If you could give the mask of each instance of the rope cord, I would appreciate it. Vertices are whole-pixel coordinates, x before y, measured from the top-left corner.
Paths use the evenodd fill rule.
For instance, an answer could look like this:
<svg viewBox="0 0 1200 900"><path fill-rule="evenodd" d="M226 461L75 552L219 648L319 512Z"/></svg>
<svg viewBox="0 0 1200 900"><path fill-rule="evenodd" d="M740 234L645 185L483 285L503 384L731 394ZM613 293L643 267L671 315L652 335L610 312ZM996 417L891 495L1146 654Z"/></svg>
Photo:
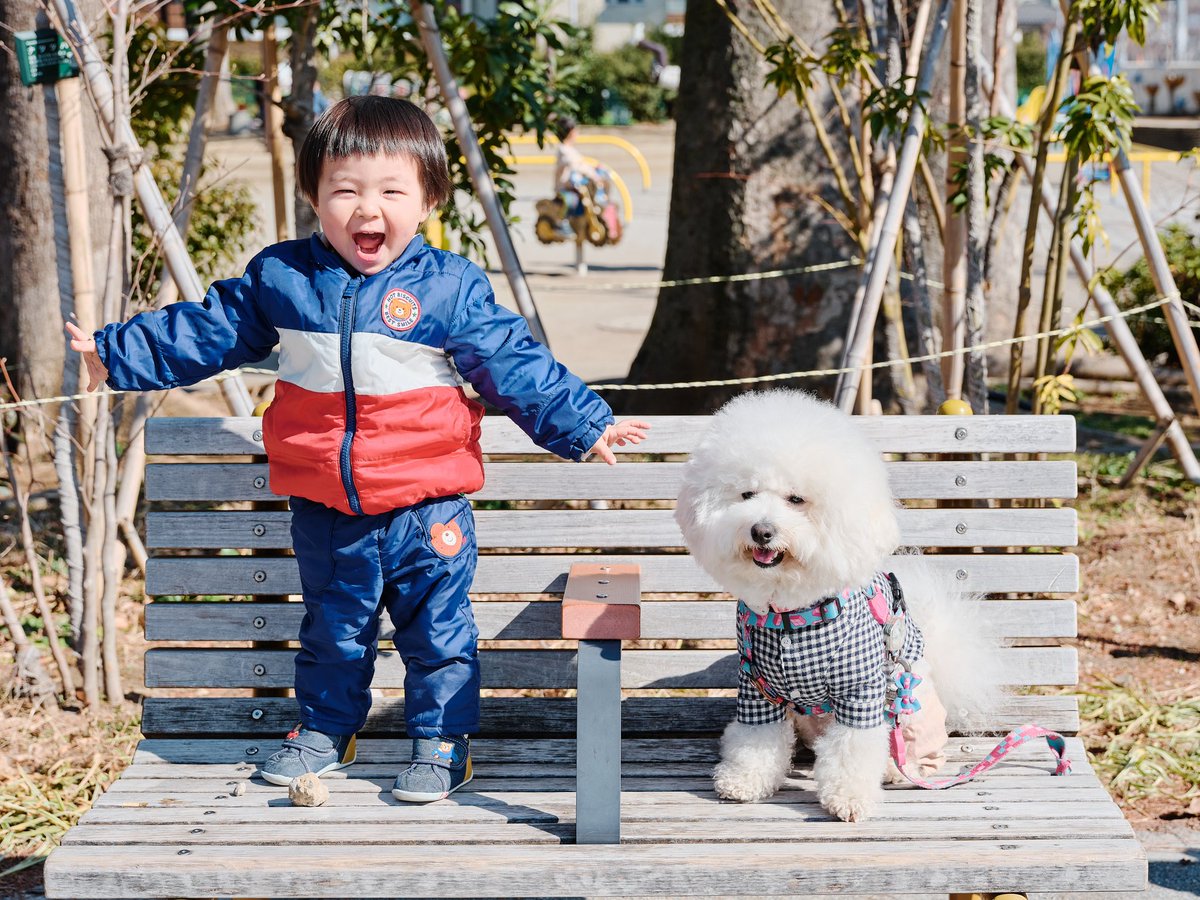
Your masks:
<svg viewBox="0 0 1200 900"><path fill-rule="evenodd" d="M1083 331L1119 318L1134 316L1163 306L1175 299L1177 295L1159 298L1141 306L1122 311L1115 315L1104 316L1078 324L1020 337L1008 338L901 360L886 360L855 367L821 369L729 379L652 384L591 383L587 386L594 390L618 391L659 390L732 386L836 375L859 370L868 371L900 364L928 361ZM31 400L25 400L0 404L0 412L21 411L34 407L95 397L112 396L125 392L105 390ZM245 374L278 375L276 370L247 367L230 372L222 373L205 380L219 382L234 375ZM1193 313L1200 315L1200 307L1185 301L1180 302Z"/></svg>

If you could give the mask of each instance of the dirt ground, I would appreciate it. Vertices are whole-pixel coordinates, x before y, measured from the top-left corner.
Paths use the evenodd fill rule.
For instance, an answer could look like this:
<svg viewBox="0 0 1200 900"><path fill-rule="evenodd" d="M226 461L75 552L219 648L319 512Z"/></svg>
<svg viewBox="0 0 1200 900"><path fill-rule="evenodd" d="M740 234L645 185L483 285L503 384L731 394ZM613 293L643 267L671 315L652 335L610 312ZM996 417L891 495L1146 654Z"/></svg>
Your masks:
<svg viewBox="0 0 1200 900"><path fill-rule="evenodd" d="M1183 826L1200 831L1200 592L1200 489L1173 476L1170 464L1158 464L1126 490L1114 486L1127 460L1110 456L1080 456L1079 493L1081 582L1085 588L1079 596L1079 658L1085 734L1096 762L1131 821L1140 829ZM25 807L49 808L53 817L69 824L83 811L129 758L137 739L138 704L143 693L140 585L132 580L121 608L124 702L95 716L77 710L30 711L26 702L6 697L0 700L0 786L0 869L0 873L39 849L35 846L5 846L6 822L14 822ZM32 614L32 600L24 594L20 559L9 530L0 545L5 573L17 591L18 614ZM0 877L0 897L38 894L41 866ZM1141 762L1171 729L1181 733L1169 742L1171 764L1145 767Z"/></svg>

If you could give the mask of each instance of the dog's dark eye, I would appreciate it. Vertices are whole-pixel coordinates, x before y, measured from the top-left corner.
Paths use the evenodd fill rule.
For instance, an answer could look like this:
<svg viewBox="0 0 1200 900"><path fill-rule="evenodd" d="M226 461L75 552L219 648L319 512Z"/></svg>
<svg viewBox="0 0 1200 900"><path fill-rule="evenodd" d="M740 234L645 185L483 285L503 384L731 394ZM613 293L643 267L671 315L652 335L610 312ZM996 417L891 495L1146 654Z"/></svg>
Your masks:
<svg viewBox="0 0 1200 900"><path fill-rule="evenodd" d="M806 499L798 495L790 495L787 499L790 504L798 506L802 506L806 504Z"/></svg>
<svg viewBox="0 0 1200 900"><path fill-rule="evenodd" d="M742 500L750 500L756 496L756 492L752 491L746 491L741 494Z"/></svg>

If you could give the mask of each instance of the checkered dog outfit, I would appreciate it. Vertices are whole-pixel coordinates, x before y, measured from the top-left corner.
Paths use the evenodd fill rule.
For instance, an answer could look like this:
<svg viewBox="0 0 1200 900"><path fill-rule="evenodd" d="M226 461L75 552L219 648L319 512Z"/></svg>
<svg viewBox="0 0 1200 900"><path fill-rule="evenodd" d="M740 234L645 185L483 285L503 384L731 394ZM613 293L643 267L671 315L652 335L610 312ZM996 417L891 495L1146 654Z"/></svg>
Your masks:
<svg viewBox="0 0 1200 900"><path fill-rule="evenodd" d="M884 724L888 701L887 688L896 667L886 644L883 621L903 618L903 641L893 656L911 665L922 657L925 643L921 632L904 611L900 587L891 573L880 572L864 587L845 590L804 610L757 614L739 600L738 609L738 643L740 662L737 720L744 724L768 724L780 721L788 710L807 715L832 712L838 724L863 730Z"/></svg>

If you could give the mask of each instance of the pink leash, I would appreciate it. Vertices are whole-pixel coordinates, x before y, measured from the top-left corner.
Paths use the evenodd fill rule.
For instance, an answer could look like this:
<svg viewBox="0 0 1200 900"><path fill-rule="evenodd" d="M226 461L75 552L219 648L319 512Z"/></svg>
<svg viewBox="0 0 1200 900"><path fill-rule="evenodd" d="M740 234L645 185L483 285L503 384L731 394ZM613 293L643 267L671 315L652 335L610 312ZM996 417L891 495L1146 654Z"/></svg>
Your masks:
<svg viewBox="0 0 1200 900"><path fill-rule="evenodd" d="M1028 741L1040 737L1045 738L1057 761L1054 775L1067 775L1071 769L1071 761L1065 757L1065 739L1059 734L1035 724L1028 724L1012 731L978 763L972 767L966 767L956 776L938 781L931 781L910 775L904 768L906 757L906 750L900 726L898 721L889 737L892 758L900 771L909 782L923 789L942 790L970 781L994 766L1011 752Z"/></svg>

